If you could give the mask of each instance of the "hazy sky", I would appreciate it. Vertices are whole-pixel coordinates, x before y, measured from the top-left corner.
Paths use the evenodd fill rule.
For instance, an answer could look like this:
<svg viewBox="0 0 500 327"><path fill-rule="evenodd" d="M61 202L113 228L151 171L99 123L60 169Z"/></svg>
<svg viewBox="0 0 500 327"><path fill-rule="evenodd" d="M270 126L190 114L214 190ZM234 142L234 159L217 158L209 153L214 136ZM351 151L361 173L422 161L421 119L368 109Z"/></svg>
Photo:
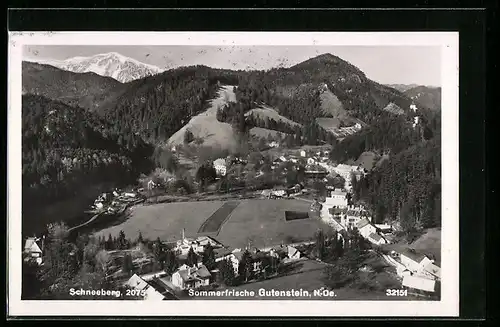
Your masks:
<svg viewBox="0 0 500 327"><path fill-rule="evenodd" d="M441 54L440 47L432 46L265 46L147 46L109 46L91 45L77 46L31 45L24 48L24 59L54 59L61 60L77 56L89 56L101 53L112 52L117 52L125 56L166 69L182 66L201 64L216 68L243 69L268 69L282 65L287 67L324 53L331 53L349 62L365 72L368 78L383 84L414 84L441 86Z"/></svg>

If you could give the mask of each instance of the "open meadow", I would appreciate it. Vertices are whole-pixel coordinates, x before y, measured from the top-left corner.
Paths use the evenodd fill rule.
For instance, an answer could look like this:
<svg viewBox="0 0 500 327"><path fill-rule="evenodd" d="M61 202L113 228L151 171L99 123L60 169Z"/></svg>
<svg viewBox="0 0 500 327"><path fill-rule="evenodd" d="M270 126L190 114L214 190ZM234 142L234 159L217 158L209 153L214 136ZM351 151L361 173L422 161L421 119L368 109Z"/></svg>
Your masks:
<svg viewBox="0 0 500 327"><path fill-rule="evenodd" d="M102 230L95 233L96 236L118 235L119 231L123 230L128 238L136 239L140 231L144 237L153 240L158 237L165 241L172 241L180 239L183 227L187 237L196 237L203 226L213 226L214 230L220 228L219 234L215 237L226 246L233 248L240 248L248 245L261 248L280 244L284 241L288 243L311 239L319 228L326 230L331 228L319 220L310 218L291 221L285 221L284 214L286 210L308 212L310 203L304 201L296 200L263 200L250 199L240 201L235 210L227 210L224 216L216 222L211 222L209 218L221 208L224 203L231 203L235 202L209 201L167 203L144 206L140 205L130 208L131 212L128 218L120 223ZM222 227L217 226L223 222Z"/></svg>
<svg viewBox="0 0 500 327"><path fill-rule="evenodd" d="M163 240L167 240L171 241L180 239L182 230L184 227L186 237L196 236L198 230L205 220L209 217L222 206L224 202L216 201L201 201L197 202L189 202L167 203L151 205L139 205L130 208L131 212L129 218L120 224L106 228L94 234L96 236L104 235L106 238L109 233L113 236L118 236L119 230L123 230L128 238L133 239L137 239L140 230L144 238L153 240L159 237Z"/></svg>
<svg viewBox="0 0 500 327"><path fill-rule="evenodd" d="M239 205L232 213L230 217L222 227L217 237L224 245L236 248L240 248L248 245L261 248L280 244L283 242L291 243L311 239L314 237L314 233L320 228L326 230L331 228L318 219L302 219L290 221L285 221L285 211L298 211L309 212L310 203L303 201L292 199L275 200L263 199L242 200Z"/></svg>

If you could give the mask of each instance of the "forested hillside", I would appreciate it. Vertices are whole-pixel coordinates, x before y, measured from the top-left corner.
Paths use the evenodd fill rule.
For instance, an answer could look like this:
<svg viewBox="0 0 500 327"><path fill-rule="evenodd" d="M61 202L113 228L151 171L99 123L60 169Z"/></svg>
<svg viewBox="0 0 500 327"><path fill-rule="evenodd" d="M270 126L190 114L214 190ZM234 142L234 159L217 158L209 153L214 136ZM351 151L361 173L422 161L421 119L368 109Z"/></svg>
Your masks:
<svg viewBox="0 0 500 327"><path fill-rule="evenodd" d="M385 219L391 221L399 221L403 230L410 231L419 227L427 228L441 225L441 139L439 135L430 140L421 142L393 156L361 181L353 183L356 198L365 200L373 206L376 221L381 222Z"/></svg>
<svg viewBox="0 0 500 327"><path fill-rule="evenodd" d="M100 112L107 121L114 123L113 131L122 134L126 131L130 130L142 136L146 140L154 142L164 142L188 122L190 118L207 108L209 100L215 97L218 87L221 83L228 84L237 82L235 76L230 71L217 70L202 66L195 66L171 70L155 76L142 79L127 84L127 88L115 99L104 106Z"/></svg>
<svg viewBox="0 0 500 327"><path fill-rule="evenodd" d="M226 128L224 135L235 135L231 140L247 141L252 129L279 132L281 144L286 147L306 145L332 144L331 158L336 162L355 161L363 152L371 151L389 159L359 184L365 186L357 191L359 197L369 202L380 213L378 217L394 218L403 209L412 208L419 222L437 222L438 218L428 219L431 203L422 203L422 197L428 195L437 197L439 193L431 182L417 186L402 174L405 166L420 167L411 173L411 181L440 180L440 169L436 169L429 175L427 165L431 151L439 152L441 113L392 88L372 81L358 68L332 54L324 54L288 68L277 68L266 71L234 71L201 66L181 67L125 84L93 74L78 74L62 71L51 66L23 63L23 88L26 94L32 93L48 97L29 95L23 96L23 184L27 193L35 202L60 198L95 181L122 179L152 169L151 155L154 146L167 144L169 139L185 130L194 117L212 115L212 124L204 124L203 135L215 135L222 122ZM391 189L388 185L398 185L398 192L382 203L371 195ZM203 144L202 140L180 137L185 142L194 146ZM219 144L226 151L230 142ZM230 101L220 98L229 95L233 96ZM77 106L93 109L88 111ZM343 134L342 128L350 130Z"/></svg>
<svg viewBox="0 0 500 327"><path fill-rule="evenodd" d="M303 129L298 136L298 129L275 120L247 117L246 113L262 106L268 106L276 109L278 114L296 123L318 129L317 135L322 129L314 123L315 118L339 116L344 124L350 123L354 117L363 122L370 123L383 114L383 110L389 103L393 103L407 112L412 101L400 92L367 79L363 72L339 58L329 54L325 54L289 68L272 69L268 71L237 71L214 69L204 66L183 67L167 71L161 74L131 82L119 93L109 97L98 111L109 121L116 122L115 133L127 128L140 134L144 139L155 142L163 142L186 124L191 118L207 109L209 100L214 98L221 85L235 85L236 103L227 105L218 116L219 121L232 123L236 129L245 132L254 127L266 128L266 125L275 125L275 130L287 133L293 133L296 140L302 139ZM334 145L334 139L327 133L320 140ZM342 111L341 117L336 114L340 107Z"/></svg>
<svg viewBox="0 0 500 327"><path fill-rule="evenodd" d="M60 101L71 106L77 106L88 109L97 109L110 95L123 89L124 85L114 79L98 75L94 73L76 73L64 70L48 65L29 62L22 62L22 78L23 94L33 94L43 96L50 99Z"/></svg>
<svg viewBox="0 0 500 327"><path fill-rule="evenodd" d="M441 109L441 88L438 87L417 86L407 90L403 93L417 103L430 109L440 111Z"/></svg>
<svg viewBox="0 0 500 327"><path fill-rule="evenodd" d="M23 95L22 104L22 164L23 202L29 205L30 210L44 204L64 199L76 195L83 189L88 188L95 184L109 181L120 183L128 181L141 171L151 169L151 156L153 148L145 143L137 136L131 132L118 135L113 133L108 123L82 108L73 108L61 102L55 101L37 95Z"/></svg>

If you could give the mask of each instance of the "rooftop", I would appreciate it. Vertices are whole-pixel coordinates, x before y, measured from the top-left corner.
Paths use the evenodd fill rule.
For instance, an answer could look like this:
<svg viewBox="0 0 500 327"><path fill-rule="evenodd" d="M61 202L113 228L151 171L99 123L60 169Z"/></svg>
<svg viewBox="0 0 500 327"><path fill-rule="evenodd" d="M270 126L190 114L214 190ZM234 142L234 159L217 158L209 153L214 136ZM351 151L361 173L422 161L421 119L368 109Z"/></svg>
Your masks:
<svg viewBox="0 0 500 327"><path fill-rule="evenodd" d="M409 258L414 261L419 263L427 257L424 254L416 252L414 249L408 248L403 248L399 253Z"/></svg>
<svg viewBox="0 0 500 327"><path fill-rule="evenodd" d="M376 241L380 241L382 238L381 236L375 233L371 233L369 236L369 238L370 238Z"/></svg>
<svg viewBox="0 0 500 327"><path fill-rule="evenodd" d="M185 269L178 270L178 272L181 277L184 281L189 281L198 279L202 279L210 277L211 275L207 268L203 265L201 265L201 266L197 268Z"/></svg>
<svg viewBox="0 0 500 327"><path fill-rule="evenodd" d="M366 218L365 218L361 219L361 220L357 222L357 228L360 229L370 224L370 221Z"/></svg>

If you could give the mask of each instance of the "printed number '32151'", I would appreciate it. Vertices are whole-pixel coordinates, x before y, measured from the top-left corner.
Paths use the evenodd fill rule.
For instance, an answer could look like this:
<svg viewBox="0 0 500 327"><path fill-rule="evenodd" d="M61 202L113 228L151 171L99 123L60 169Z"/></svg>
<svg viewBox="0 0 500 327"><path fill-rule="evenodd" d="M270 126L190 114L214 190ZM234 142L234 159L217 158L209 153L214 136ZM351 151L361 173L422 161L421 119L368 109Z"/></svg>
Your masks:
<svg viewBox="0 0 500 327"><path fill-rule="evenodd" d="M407 296L407 290L399 289L387 289L386 292L386 296Z"/></svg>

